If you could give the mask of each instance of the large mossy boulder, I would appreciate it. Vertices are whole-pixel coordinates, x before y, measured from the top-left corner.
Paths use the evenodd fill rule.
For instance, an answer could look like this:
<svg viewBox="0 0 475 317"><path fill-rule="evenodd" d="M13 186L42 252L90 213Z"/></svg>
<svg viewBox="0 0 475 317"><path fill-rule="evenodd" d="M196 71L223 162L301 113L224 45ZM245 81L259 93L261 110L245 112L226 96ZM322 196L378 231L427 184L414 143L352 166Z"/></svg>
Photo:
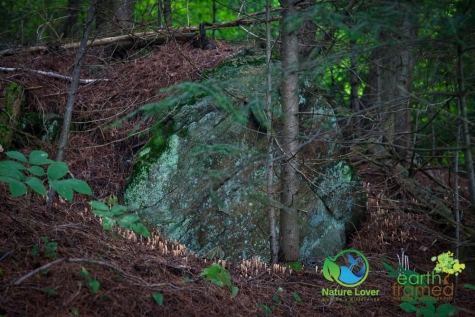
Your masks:
<svg viewBox="0 0 475 317"><path fill-rule="evenodd" d="M170 238L178 240L203 257L218 247L223 251L224 258L235 261L256 256L269 259L269 234L267 214L269 203L265 190L266 135L262 130L266 125L263 111L265 96L265 63L261 57L243 58L229 62L210 73L212 78L200 87L221 86L230 97L226 102L212 91L208 91L176 106L163 120L158 132L136 155L133 173L124 196L127 203L136 209ZM300 100L301 105L302 148L299 154L300 189L296 203L301 227L301 259L307 263L314 263L317 257L324 256L344 247L348 235L361 219L366 205L366 197L358 174L344 157L344 150L334 142L340 135L334 111L327 101L319 95L302 93ZM280 115L277 88L274 99L275 131L279 134ZM278 87L280 80L280 63L276 62L272 66L274 87ZM275 193L278 201L279 183L279 163L275 162ZM276 144L276 156L281 155Z"/></svg>

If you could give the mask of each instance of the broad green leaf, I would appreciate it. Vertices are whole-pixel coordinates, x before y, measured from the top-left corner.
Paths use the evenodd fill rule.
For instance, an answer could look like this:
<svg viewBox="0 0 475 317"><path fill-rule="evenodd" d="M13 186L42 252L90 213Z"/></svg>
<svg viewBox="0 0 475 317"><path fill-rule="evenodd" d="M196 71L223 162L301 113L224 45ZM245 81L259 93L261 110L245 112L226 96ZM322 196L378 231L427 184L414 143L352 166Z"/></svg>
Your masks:
<svg viewBox="0 0 475 317"><path fill-rule="evenodd" d="M455 316L459 312L459 308L454 306L454 305L447 303L443 303L445 304L441 304L437 309L437 316Z"/></svg>
<svg viewBox="0 0 475 317"><path fill-rule="evenodd" d="M121 227L130 228L131 224L136 222L140 220L140 219L137 215L133 214L127 214L129 215L125 215L117 219L117 221Z"/></svg>
<svg viewBox="0 0 475 317"><path fill-rule="evenodd" d="M47 172L48 178L51 180L56 180L66 175L68 171L68 167L66 163L62 162L54 162L48 167Z"/></svg>
<svg viewBox="0 0 475 317"><path fill-rule="evenodd" d="M86 268L82 267L81 271L78 272L79 275L83 277L87 277L89 274Z"/></svg>
<svg viewBox="0 0 475 317"><path fill-rule="evenodd" d="M231 289L231 297L235 297L238 293L239 292L239 288L235 286L232 286Z"/></svg>
<svg viewBox="0 0 475 317"><path fill-rule="evenodd" d="M204 268L202 274L201 272L200 276L206 276L206 280L208 281L212 279L217 277L221 268L222 267L217 264L214 264L208 268Z"/></svg>
<svg viewBox="0 0 475 317"><path fill-rule="evenodd" d="M145 225L140 222L136 222L131 225L131 229L138 234L142 235L140 236L149 237L150 235L150 234L148 230Z"/></svg>
<svg viewBox="0 0 475 317"><path fill-rule="evenodd" d="M22 181L23 179L24 181L24 175L17 169L12 169L4 166L0 166L0 176L7 176L7 177Z"/></svg>
<svg viewBox="0 0 475 317"><path fill-rule="evenodd" d="M50 288L44 288L43 291L48 294L51 295L57 295L58 293L58 292Z"/></svg>
<svg viewBox="0 0 475 317"><path fill-rule="evenodd" d="M90 201L89 204L95 209L105 211L109 211L110 208L105 204L103 202L95 200L96 201Z"/></svg>
<svg viewBox="0 0 475 317"><path fill-rule="evenodd" d="M15 159L24 163L28 163L28 161L26 157L21 153L16 151L9 151L4 153L11 158Z"/></svg>
<svg viewBox="0 0 475 317"><path fill-rule="evenodd" d="M475 286L471 284L464 284L464 287L470 289L475 290Z"/></svg>
<svg viewBox="0 0 475 317"><path fill-rule="evenodd" d="M413 312L417 312L418 310L419 309L415 306L411 304L407 303L402 303L401 305L400 303L400 308L404 310L405 312L409 313Z"/></svg>
<svg viewBox="0 0 475 317"><path fill-rule="evenodd" d="M37 151L32 151L29 156L29 161L31 164L38 165L50 164L54 162L48 158L48 154L46 152L39 150L35 150Z"/></svg>
<svg viewBox="0 0 475 317"><path fill-rule="evenodd" d="M126 206L118 205L114 205L111 209L112 214L114 215L118 215L122 214L126 211L127 211L128 208Z"/></svg>
<svg viewBox="0 0 475 317"><path fill-rule="evenodd" d="M110 211L98 210L94 209L93 211L92 209L92 213L100 217L112 217L112 215Z"/></svg>
<svg viewBox="0 0 475 317"><path fill-rule="evenodd" d="M34 166L29 167L27 170L32 174L36 176L44 176L45 174L44 169L39 166L34 165Z"/></svg>
<svg viewBox="0 0 475 317"><path fill-rule="evenodd" d="M55 181L50 181L50 185L57 191L60 196L66 199L71 202L73 199L73 191L71 188L71 187L64 183L64 180L53 180Z"/></svg>
<svg viewBox="0 0 475 317"><path fill-rule="evenodd" d="M79 316L79 310L77 308L73 307L71 308L70 309L71 313L75 316Z"/></svg>
<svg viewBox="0 0 475 317"><path fill-rule="evenodd" d="M156 301L159 306L162 306L163 304L163 295L160 293L155 293L153 294L152 295L153 299Z"/></svg>
<svg viewBox="0 0 475 317"><path fill-rule="evenodd" d="M297 292L293 292L292 294L296 302L301 303L302 301Z"/></svg>
<svg viewBox="0 0 475 317"><path fill-rule="evenodd" d="M93 279L89 277L88 282L89 288L94 292L98 292L100 288L100 283L98 281Z"/></svg>
<svg viewBox="0 0 475 317"><path fill-rule="evenodd" d="M66 179L61 181L65 184L69 186L75 191L79 193L88 195L92 195L92 192L88 184L84 181L77 179L72 178L70 179Z"/></svg>
<svg viewBox="0 0 475 317"><path fill-rule="evenodd" d="M19 170L25 170L26 168L24 165L18 162L9 160L3 160L5 161L0 161L0 167L2 167Z"/></svg>
<svg viewBox="0 0 475 317"><path fill-rule="evenodd" d="M264 311L265 316L268 317L272 316L272 310L268 307L265 305L261 303L260 305L259 303L259 307L263 309Z"/></svg>
<svg viewBox="0 0 475 317"><path fill-rule="evenodd" d="M43 185L42 181L35 177L30 177L26 179L25 182L32 190L39 194L43 196L46 196L47 193L45 188Z"/></svg>
<svg viewBox="0 0 475 317"><path fill-rule="evenodd" d="M211 278L211 282L220 287L224 286L223 282L217 278L213 278L212 280Z"/></svg>
<svg viewBox="0 0 475 317"><path fill-rule="evenodd" d="M0 182L4 182L9 183L9 188L10 192L13 197L17 197L26 194L27 190L27 188L25 184L15 179L7 177L0 176Z"/></svg>
<svg viewBox="0 0 475 317"><path fill-rule="evenodd" d="M103 225L103 229L106 230L110 229L115 225L116 221L112 218L107 217L103 217L102 219Z"/></svg>

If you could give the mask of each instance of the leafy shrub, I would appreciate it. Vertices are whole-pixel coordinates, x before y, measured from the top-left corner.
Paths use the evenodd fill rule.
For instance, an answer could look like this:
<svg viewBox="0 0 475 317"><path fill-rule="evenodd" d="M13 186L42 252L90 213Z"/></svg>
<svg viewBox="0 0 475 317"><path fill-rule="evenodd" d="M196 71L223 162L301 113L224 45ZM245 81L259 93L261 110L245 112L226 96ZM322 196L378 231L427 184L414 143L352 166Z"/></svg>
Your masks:
<svg viewBox="0 0 475 317"><path fill-rule="evenodd" d="M200 276L206 276L206 281L211 281L216 285L221 287L224 286L228 286L231 292L231 297L235 297L239 292L239 288L231 284L231 276L230 272L223 267L218 264L216 264L204 269Z"/></svg>
<svg viewBox="0 0 475 317"><path fill-rule="evenodd" d="M47 176L49 185L58 192L58 194L69 201L73 199L73 191L88 195L92 195L91 189L85 181L72 178L64 178L69 170L67 164L63 162L55 162L48 158L48 154L40 150L30 152L29 159L21 153L16 151L9 151L4 153L10 158L15 160L8 160L0 161L0 182L8 183L10 192L13 197L17 197L26 194L28 185L34 192L46 197L47 192L42 181L37 177L42 177ZM46 174L43 166L47 166Z"/></svg>
<svg viewBox="0 0 475 317"><path fill-rule="evenodd" d="M47 196L47 191L42 180L38 177L47 178L47 183L62 197L71 202L74 196L74 191L91 196L92 192L88 184L84 181L72 178L65 178L69 171L67 164L63 162L56 162L48 158L48 154L40 150L35 150L30 153L29 158L17 151L9 151L4 154L14 160L6 160L0 161L0 182L8 183L10 192L13 197L21 196L26 194L28 187L37 193L43 196ZM140 222L140 218L136 214L129 212L127 206L117 205L117 199L114 195L115 199L109 199L111 207L99 201L91 201L90 204L93 208L93 213L102 218L104 229L111 229L116 223L120 226L125 229L131 230L143 236L148 237L149 233L148 229ZM45 247L53 247L54 243L45 241ZM47 252L51 256L55 252ZM38 252L34 248L33 252Z"/></svg>

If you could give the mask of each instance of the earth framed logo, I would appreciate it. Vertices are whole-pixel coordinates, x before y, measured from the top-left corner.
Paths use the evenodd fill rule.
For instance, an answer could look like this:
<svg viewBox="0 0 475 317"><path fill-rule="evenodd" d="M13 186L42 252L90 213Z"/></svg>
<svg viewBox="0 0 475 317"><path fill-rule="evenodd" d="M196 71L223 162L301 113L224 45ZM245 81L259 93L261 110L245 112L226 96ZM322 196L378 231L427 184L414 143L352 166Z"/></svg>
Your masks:
<svg viewBox="0 0 475 317"><path fill-rule="evenodd" d="M322 271L324 278L339 285L335 289L322 287L322 300L329 300L333 299L341 301L379 301L379 289L363 289L359 287L367 278L369 274L369 262L365 255L359 251L351 249L341 251L336 255L325 259Z"/></svg>

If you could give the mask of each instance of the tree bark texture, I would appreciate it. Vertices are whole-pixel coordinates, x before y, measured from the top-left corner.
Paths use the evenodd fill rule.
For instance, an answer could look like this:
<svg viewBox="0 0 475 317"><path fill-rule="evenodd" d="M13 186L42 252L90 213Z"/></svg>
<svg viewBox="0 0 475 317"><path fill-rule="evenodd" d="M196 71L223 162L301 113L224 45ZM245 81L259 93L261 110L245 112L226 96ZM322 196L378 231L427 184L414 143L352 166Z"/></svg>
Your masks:
<svg viewBox="0 0 475 317"><path fill-rule="evenodd" d="M66 38L76 38L78 35L79 30L78 25L78 19L80 7L80 0L69 0L68 3L67 13L67 17L63 28L63 37Z"/></svg>
<svg viewBox="0 0 475 317"><path fill-rule="evenodd" d="M382 43L390 38L396 41L395 45L385 45L375 50L372 55L372 64L367 85L362 99L364 107L380 106L380 112L375 121L379 123L375 135L371 135L379 142L384 142L390 144L399 156L404 157L410 145L410 94L412 83L412 76L414 69L414 59L411 47L403 43L416 38L416 30L412 22L411 12L409 7L398 2L393 9L400 13L394 26L398 34L382 35L381 39ZM366 132L375 131L366 125Z"/></svg>
<svg viewBox="0 0 475 317"><path fill-rule="evenodd" d="M280 212L280 247L279 256L281 261L290 262L299 260L299 227L297 210L295 208L297 197L298 188L297 179L298 175L296 169L297 159L296 159L299 143L298 139L299 125L297 113L298 113L298 83L299 49L298 28L295 24L297 12L296 8L292 0L281 0L281 6L283 7L282 16L282 46L281 50L282 60L282 72L281 99L283 116L282 145L285 156L282 161L281 180L281 202L283 206Z"/></svg>
<svg viewBox="0 0 475 317"><path fill-rule="evenodd" d="M128 33L123 31L131 29L133 18L133 0L98 0L98 13L96 21L96 28L100 36L108 35L106 36Z"/></svg>
<svg viewBox="0 0 475 317"><path fill-rule="evenodd" d="M457 47L458 62L457 64L458 74L459 101L458 99L461 119L462 140L463 144L464 152L465 167L467 174L469 185L469 194L470 200L472 207L471 209L472 213L475 213L475 174L471 149L470 135L467 112L467 107L465 85L464 73L463 54L463 48L461 44L458 44Z"/></svg>
<svg viewBox="0 0 475 317"><path fill-rule="evenodd" d="M267 66L266 71L266 116L268 121L267 132L267 154L268 152L266 171L266 183L268 202L269 233L270 255L271 263L277 263L278 259L278 249L276 223L276 208L274 204L275 199L274 186L274 144L273 121L272 89L271 60L272 47L271 38L270 14L271 6L270 0L266 0L266 17L267 21L266 26L266 62Z"/></svg>

